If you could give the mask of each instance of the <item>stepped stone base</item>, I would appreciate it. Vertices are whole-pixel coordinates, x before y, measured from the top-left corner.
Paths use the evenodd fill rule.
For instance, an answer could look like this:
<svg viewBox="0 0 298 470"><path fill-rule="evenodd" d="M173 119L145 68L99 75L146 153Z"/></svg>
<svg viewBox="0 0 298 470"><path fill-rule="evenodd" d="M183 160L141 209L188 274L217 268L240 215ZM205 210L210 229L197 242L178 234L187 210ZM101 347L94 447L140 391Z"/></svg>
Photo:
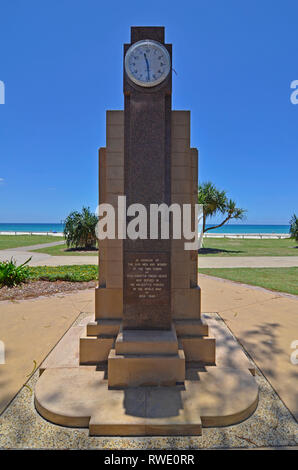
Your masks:
<svg viewBox="0 0 298 470"><path fill-rule="evenodd" d="M69 330L43 363L40 369L41 375L35 388L35 405L40 414L45 418L57 424L74 427L89 427L90 435L200 435L202 427L215 426L223 426L235 424L249 417L254 411L258 402L258 388L253 376L254 366L247 358L236 340L216 318L206 314L201 316L203 324L208 322L210 334L217 340L216 366L203 366L195 361L186 363L183 383L170 386L143 386L114 389L109 388L107 368L105 365L79 365L79 339L85 330L85 326L73 327ZM115 350L111 350L110 357L115 356Z"/></svg>
<svg viewBox="0 0 298 470"><path fill-rule="evenodd" d="M80 359L80 364L85 365L90 365L100 363L106 361L110 351L114 344L114 337L110 335L105 336L101 336L93 337L80 337L80 351L79 355Z"/></svg>
<svg viewBox="0 0 298 470"><path fill-rule="evenodd" d="M175 355L160 355L116 355L114 348L110 352L108 360L108 383L109 387L119 388L143 386L169 386L174 385L178 382L183 382L185 378L185 359L183 350L179 350Z"/></svg>
<svg viewBox="0 0 298 470"><path fill-rule="evenodd" d="M184 351L186 361L192 361L199 362L204 365L215 365L216 360L215 343L215 338L211 337L189 336L185 335L179 337L179 343Z"/></svg>
<svg viewBox="0 0 298 470"><path fill-rule="evenodd" d="M185 358L183 350L178 348L178 342L174 325L172 324L171 330L123 330L121 327L115 343L115 349L111 349L108 359L108 383L109 387L115 387L119 388L124 387L149 386L165 386L176 385L177 382L183 382L185 377Z"/></svg>
<svg viewBox="0 0 298 470"><path fill-rule="evenodd" d="M121 322L121 318L116 318L114 319L102 319L95 321L89 322L87 325L87 336L111 335L115 336L118 334Z"/></svg>
<svg viewBox="0 0 298 470"><path fill-rule="evenodd" d="M204 322L201 318L197 319L185 319L175 320L174 323L177 335L177 336L184 335L191 335L208 336L209 332L208 328L208 324Z"/></svg>

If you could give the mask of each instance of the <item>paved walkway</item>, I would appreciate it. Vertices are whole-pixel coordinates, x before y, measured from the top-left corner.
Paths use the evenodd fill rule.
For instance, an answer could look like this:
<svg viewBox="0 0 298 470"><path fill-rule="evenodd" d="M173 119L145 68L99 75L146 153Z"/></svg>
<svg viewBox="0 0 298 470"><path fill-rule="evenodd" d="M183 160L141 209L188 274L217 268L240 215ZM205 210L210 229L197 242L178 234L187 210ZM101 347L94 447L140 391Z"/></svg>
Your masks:
<svg viewBox="0 0 298 470"><path fill-rule="evenodd" d="M29 251L56 246L65 244L65 243L64 239L63 241L59 241L46 243L31 245L32 246L19 247L12 249L15 251Z"/></svg>
<svg viewBox="0 0 298 470"><path fill-rule="evenodd" d="M71 256L52 256L48 254L36 252L35 250L64 244L64 241L48 243L16 248L9 250L0 250L0 262L11 258L15 259L18 265L23 263L30 257L32 258L29 264L31 266L40 266L44 265L51 266L69 265L98 264L98 256L75 255ZM251 256L245 257L209 257L199 256L199 267L204 268L226 268L249 267L257 268L258 267L289 267L298 266L298 256L263 256L255 257Z"/></svg>
<svg viewBox="0 0 298 470"><path fill-rule="evenodd" d="M224 268L247 267L287 267L298 266L298 257L294 256L282 257L273 257L269 256L265 257L205 257L199 256L199 267L204 268ZM98 256L53 256L45 255L49 258L36 259L32 259L31 265L43 265L43 264L56 266L58 265L91 264L98 264Z"/></svg>
<svg viewBox="0 0 298 470"><path fill-rule="evenodd" d="M252 256L242 257L207 257L199 256L199 267L204 268L226 268L249 267L253 268L264 267L289 267L298 266L298 256L268 256L256 257Z"/></svg>
<svg viewBox="0 0 298 470"><path fill-rule="evenodd" d="M50 257L43 260L37 260L33 259L30 263L31 266L38 266L45 265L49 266L72 265L98 265L98 255L93 256L93 255L88 256L84 255L54 256L46 255Z"/></svg>
<svg viewBox="0 0 298 470"><path fill-rule="evenodd" d="M1 250L0 253L0 261L4 261L12 259L16 261L17 265L23 264L26 261L31 257L31 261L30 261L29 265L35 265L36 263L42 265L47 265L47 260L50 260L52 258L50 255L41 253L37 253L13 249L11 250Z"/></svg>
<svg viewBox="0 0 298 470"><path fill-rule="evenodd" d="M252 267L289 267L298 266L298 257L294 256L280 257L206 257L199 256L199 268L229 268ZM98 264L98 255L90 256L83 255L53 256L43 253L25 251L13 249L15 250L0 250L0 261L2 261L13 258L16 260L18 265L23 263L30 257L32 257L31 261L28 265L32 266L40 266L45 265L50 266L71 265Z"/></svg>
<svg viewBox="0 0 298 470"><path fill-rule="evenodd" d="M67 256L54 256L44 253L33 251L39 249L46 248L54 246L63 245L65 241L58 241L49 243L32 245L31 246L19 247L7 250L0 250L0 261L10 260L12 257L16 262L18 266L23 263L30 258L29 266L44 266L42 265L50 266L73 265L78 265L91 264L95 265L98 264L98 255L90 256L79 255Z"/></svg>
<svg viewBox="0 0 298 470"><path fill-rule="evenodd" d="M199 256L199 267L204 268L225 268L248 267L289 267L298 266L298 257L294 256L282 257L273 257L269 256L265 257L205 257ZM31 265L56 265L93 264L98 264L98 256L83 256L52 256L45 259L32 259Z"/></svg>
<svg viewBox="0 0 298 470"><path fill-rule="evenodd" d="M34 265L39 262L43 265L45 265L47 260L52 259L51 255L32 251L30 250L35 250L64 244L64 241L54 242L42 244L37 244L29 246L21 247L16 247L12 249L4 250L0 250L0 261L4 261L9 260L12 258L16 261L17 265L19 265L23 263L31 257L30 265Z"/></svg>
<svg viewBox="0 0 298 470"><path fill-rule="evenodd" d="M291 361L291 355L295 351L291 347L292 341L298 341L298 296L275 293L261 288L234 283L230 281L216 279L199 274L199 283L202 289L202 312L218 312L235 335L251 356L294 416L298 419L298 364L294 365Z"/></svg>
<svg viewBox="0 0 298 470"><path fill-rule="evenodd" d="M5 364L0 364L0 413L13 398L27 380L34 366L34 361L39 365L61 338L77 317L82 312L94 313L94 289L67 294L61 294L50 297L42 297L35 299L12 302L0 301L0 340L5 344Z"/></svg>

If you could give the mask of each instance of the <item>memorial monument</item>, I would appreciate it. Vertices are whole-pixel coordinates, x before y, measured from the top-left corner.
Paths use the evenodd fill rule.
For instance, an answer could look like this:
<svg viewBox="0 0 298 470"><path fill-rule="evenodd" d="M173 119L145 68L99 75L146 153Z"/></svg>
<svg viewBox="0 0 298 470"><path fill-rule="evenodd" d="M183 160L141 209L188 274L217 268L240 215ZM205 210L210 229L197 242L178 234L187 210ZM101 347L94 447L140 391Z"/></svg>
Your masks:
<svg viewBox="0 0 298 470"><path fill-rule="evenodd" d="M89 427L91 435L162 435L201 434L201 426L218 426L236 423L248 417L255 410L258 400L258 389L252 373L254 369L233 336L218 330L213 316L208 326L208 316L201 316L201 290L197 284L198 256L197 249L185 249L186 237L173 237L173 213L169 212L169 237L164 237L160 225L153 235L149 220L139 237L129 237L126 230L137 211L134 207L141 204L151 217L151 207L188 207L194 215L198 186L198 151L190 146L190 112L172 110L172 45L165 43L164 27L131 27L131 44L124 44L124 111L107 111L106 136L106 147L99 150L99 203L112 205L117 215L115 238L99 239L99 281L95 293L95 319L88 322L84 333L81 327L73 327L40 368L41 374L35 390L35 405L40 414L54 423L63 425ZM127 209L124 219L119 216L119 201L125 200ZM197 220L192 216L192 230L197 231Z"/></svg>

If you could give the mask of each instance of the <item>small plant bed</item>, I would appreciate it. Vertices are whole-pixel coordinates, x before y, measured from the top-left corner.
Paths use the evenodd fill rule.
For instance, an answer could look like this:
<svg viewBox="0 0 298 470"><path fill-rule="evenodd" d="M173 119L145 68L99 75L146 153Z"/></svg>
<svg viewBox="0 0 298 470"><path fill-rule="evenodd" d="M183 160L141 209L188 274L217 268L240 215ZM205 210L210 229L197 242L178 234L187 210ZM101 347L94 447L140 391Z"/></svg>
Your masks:
<svg viewBox="0 0 298 470"><path fill-rule="evenodd" d="M96 284L96 281L80 282L58 281L53 282L45 281L30 281L11 288L4 286L0 289L0 301L8 300L13 301L39 297L40 296L50 296L55 294L87 289L95 288Z"/></svg>
<svg viewBox="0 0 298 470"><path fill-rule="evenodd" d="M15 275L14 282L11 282L13 270L13 266L10 266L10 275L8 280L2 279L0 287L0 300L18 300L56 294L62 292L66 292L91 288L95 288L98 275L98 267L93 265L82 265L80 266L46 266L30 267L24 266L22 270L22 276L18 277L19 267L15 267Z"/></svg>

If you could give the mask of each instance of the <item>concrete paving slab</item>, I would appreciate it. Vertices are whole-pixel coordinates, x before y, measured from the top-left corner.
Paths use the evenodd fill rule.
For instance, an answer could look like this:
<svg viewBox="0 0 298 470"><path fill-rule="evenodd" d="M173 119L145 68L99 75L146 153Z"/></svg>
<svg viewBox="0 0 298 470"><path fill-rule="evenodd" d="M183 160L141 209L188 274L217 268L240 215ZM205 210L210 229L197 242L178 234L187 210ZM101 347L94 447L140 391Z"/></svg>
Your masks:
<svg viewBox="0 0 298 470"><path fill-rule="evenodd" d="M67 294L59 294L54 296L13 302L5 301L0 302L0 339L3 343L5 348L5 363L0 365L0 413L13 398L27 380L34 367L34 360L39 365L61 338L77 317L83 311L94 312L94 289Z"/></svg>
<svg viewBox="0 0 298 470"><path fill-rule="evenodd" d="M87 325L94 317L93 315L88 315L81 320L79 325L73 326L68 330L56 346L50 353L42 363L39 369L41 374L46 368L63 367L79 367L79 338L85 334Z"/></svg>
<svg viewBox="0 0 298 470"><path fill-rule="evenodd" d="M291 449L297 448L297 423L270 385L262 375L257 375L256 380L259 387L259 402L256 411L245 421L228 427L204 428L202 436L131 436L127 437L111 436L89 436L88 429L67 427L56 425L42 418L35 408L33 401L33 391L38 378L38 372L28 381L28 388L24 387L5 411L0 418L0 449L106 449L127 451L129 449L151 450L157 451L161 449L177 450L192 449L261 449L266 448L270 449L287 447Z"/></svg>
<svg viewBox="0 0 298 470"><path fill-rule="evenodd" d="M31 266L40 266L47 265L45 266L77 265L98 265L98 256L86 256L82 255L66 256L56 256L44 255L49 257L40 260L34 259L30 263Z"/></svg>
<svg viewBox="0 0 298 470"><path fill-rule="evenodd" d="M202 313L202 320L209 326L209 334L216 339L216 366L207 366L206 369L209 370L213 367L219 366L223 368L235 369L239 368L245 370L249 370L255 376L255 364L243 353L243 349L238 342L236 338L232 335L227 336L226 331L226 326L222 320L218 315Z"/></svg>

